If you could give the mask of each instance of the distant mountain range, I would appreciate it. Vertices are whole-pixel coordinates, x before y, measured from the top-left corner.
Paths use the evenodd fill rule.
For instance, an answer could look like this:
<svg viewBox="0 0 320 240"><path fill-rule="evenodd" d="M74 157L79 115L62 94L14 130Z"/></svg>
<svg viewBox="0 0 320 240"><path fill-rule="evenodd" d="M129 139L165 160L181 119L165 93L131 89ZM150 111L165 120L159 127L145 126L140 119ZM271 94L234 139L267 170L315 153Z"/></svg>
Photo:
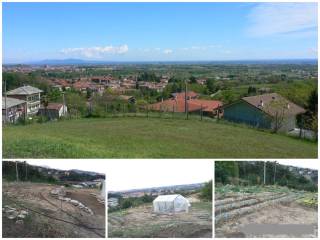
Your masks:
<svg viewBox="0 0 320 240"><path fill-rule="evenodd" d="M75 169L66 170L54 168L51 167L46 165L40 165L42 166L34 165L31 164L29 165L37 168L41 168L49 170L51 170L59 172L73 172L81 175L82 174L93 176L95 176L104 175L104 174L96 172L91 171L87 171Z"/></svg>
<svg viewBox="0 0 320 240"><path fill-rule="evenodd" d="M68 171L72 172L70 171L80 174L85 174L93 176L99 175L103 175L101 173L86 171L74 169L72 169Z"/></svg>
<svg viewBox="0 0 320 240"><path fill-rule="evenodd" d="M68 59L48 59L39 61L27 62L20 64L27 65L110 65L133 64L317 64L318 60L316 59L290 59L268 60L225 60L221 61L217 60L213 61L111 61L79 59L70 58ZM4 64L7 65L19 65L18 63L16 64Z"/></svg>
<svg viewBox="0 0 320 240"><path fill-rule="evenodd" d="M158 190L192 190L201 188L206 184L204 183L196 183L192 184L174 185L168 186L154 187L146 188L142 188L134 189L119 191L109 191L112 193L118 193L122 194L126 193L143 192L148 192Z"/></svg>
<svg viewBox="0 0 320 240"><path fill-rule="evenodd" d="M81 65L91 63L96 63L96 61L91 61L79 59L75 59L69 58L71 59L47 59L39 61L29 62L23 64L38 65Z"/></svg>

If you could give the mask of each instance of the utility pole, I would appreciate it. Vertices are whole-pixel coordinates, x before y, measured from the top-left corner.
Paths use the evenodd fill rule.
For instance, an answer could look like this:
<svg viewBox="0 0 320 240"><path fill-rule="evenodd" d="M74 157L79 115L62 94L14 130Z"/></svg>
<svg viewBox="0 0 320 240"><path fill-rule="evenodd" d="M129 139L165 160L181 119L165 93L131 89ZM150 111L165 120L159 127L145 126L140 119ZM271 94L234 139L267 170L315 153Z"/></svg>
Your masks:
<svg viewBox="0 0 320 240"><path fill-rule="evenodd" d="M24 161L25 165L25 175L26 173L25 177L25 181L27 181L27 172L28 174L27 169L27 163L28 162Z"/></svg>
<svg viewBox="0 0 320 240"><path fill-rule="evenodd" d="M65 110L65 92L62 92L63 100L63 117L66 113Z"/></svg>
<svg viewBox="0 0 320 240"><path fill-rule="evenodd" d="M275 160L274 165L274 186L276 183L276 169L277 163Z"/></svg>
<svg viewBox="0 0 320 240"><path fill-rule="evenodd" d="M15 164L16 162L16 181L18 182L19 181L18 170L18 163L16 160Z"/></svg>
<svg viewBox="0 0 320 240"><path fill-rule="evenodd" d="M5 92L5 115L4 124L8 123L7 122L8 111L7 108L7 97L6 82L6 78L4 81L4 86L5 90L4 88Z"/></svg>
<svg viewBox="0 0 320 240"><path fill-rule="evenodd" d="M188 110L187 95L187 82L185 79L185 109L186 119L188 119Z"/></svg>
<svg viewBox="0 0 320 240"><path fill-rule="evenodd" d="M266 183L266 163L264 160L264 186Z"/></svg>

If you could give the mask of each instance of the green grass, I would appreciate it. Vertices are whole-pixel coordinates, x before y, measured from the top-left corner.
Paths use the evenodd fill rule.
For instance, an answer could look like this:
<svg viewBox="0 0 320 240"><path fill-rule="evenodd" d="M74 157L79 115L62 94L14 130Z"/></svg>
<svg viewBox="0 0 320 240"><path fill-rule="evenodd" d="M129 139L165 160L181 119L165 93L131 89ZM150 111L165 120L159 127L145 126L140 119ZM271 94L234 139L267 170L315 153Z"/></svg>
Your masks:
<svg viewBox="0 0 320 240"><path fill-rule="evenodd" d="M268 192L272 192L279 193L277 192L283 193L291 191L291 192L298 191L296 190L287 188L287 187L275 185L271 185L263 186L261 185L245 186L232 185L228 184L229 185L216 185L215 188L215 193L221 194L236 193L255 193Z"/></svg>
<svg viewBox="0 0 320 240"><path fill-rule="evenodd" d="M204 210L211 214L212 212L212 202L193 202L192 204L192 208L195 209L200 210Z"/></svg>
<svg viewBox="0 0 320 240"><path fill-rule="evenodd" d="M317 144L315 143L284 136L233 125L208 121L152 118L120 117L121 118L87 119L70 120L40 124L34 124L23 126L8 126L3 129L3 158L9 158L317 158Z"/></svg>

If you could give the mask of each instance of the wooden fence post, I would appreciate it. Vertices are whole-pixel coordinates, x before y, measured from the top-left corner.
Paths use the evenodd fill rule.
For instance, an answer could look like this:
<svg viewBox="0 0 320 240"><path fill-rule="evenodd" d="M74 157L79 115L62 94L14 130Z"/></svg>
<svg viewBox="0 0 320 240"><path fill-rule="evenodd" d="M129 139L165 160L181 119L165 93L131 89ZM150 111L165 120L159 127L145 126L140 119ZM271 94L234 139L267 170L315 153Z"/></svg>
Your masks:
<svg viewBox="0 0 320 240"><path fill-rule="evenodd" d="M172 118L174 118L174 106L173 104L172 113Z"/></svg>
<svg viewBox="0 0 320 240"><path fill-rule="evenodd" d="M147 118L149 118L149 106L147 104Z"/></svg>

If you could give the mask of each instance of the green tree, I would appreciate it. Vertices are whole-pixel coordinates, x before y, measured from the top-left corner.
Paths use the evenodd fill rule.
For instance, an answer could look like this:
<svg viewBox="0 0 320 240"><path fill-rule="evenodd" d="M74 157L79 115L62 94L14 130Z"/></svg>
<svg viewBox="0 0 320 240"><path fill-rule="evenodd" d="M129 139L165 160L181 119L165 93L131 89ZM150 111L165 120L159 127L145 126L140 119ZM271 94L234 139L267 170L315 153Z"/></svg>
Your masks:
<svg viewBox="0 0 320 240"><path fill-rule="evenodd" d="M248 95L256 95L257 91L257 89L253 86L249 86L248 89Z"/></svg>
<svg viewBox="0 0 320 240"><path fill-rule="evenodd" d="M189 79L191 84L197 83L196 78L193 76L192 75Z"/></svg>
<svg viewBox="0 0 320 240"><path fill-rule="evenodd" d="M204 184L206 185L201 189L201 196L200 194L201 198L202 198L208 201L212 201L212 180L210 181Z"/></svg>
<svg viewBox="0 0 320 240"><path fill-rule="evenodd" d="M121 209L125 209L129 208L133 206L133 200L129 198L125 198L127 199L123 199L123 201L121 201L120 206Z"/></svg>
<svg viewBox="0 0 320 240"><path fill-rule="evenodd" d="M206 82L207 89L208 89L210 93L213 93L217 91L218 89L216 88L215 81L212 79L208 79Z"/></svg>
<svg viewBox="0 0 320 240"><path fill-rule="evenodd" d="M307 104L307 109L312 112L315 113L317 112L318 100L318 96L317 89L314 89L311 93L308 99Z"/></svg>

